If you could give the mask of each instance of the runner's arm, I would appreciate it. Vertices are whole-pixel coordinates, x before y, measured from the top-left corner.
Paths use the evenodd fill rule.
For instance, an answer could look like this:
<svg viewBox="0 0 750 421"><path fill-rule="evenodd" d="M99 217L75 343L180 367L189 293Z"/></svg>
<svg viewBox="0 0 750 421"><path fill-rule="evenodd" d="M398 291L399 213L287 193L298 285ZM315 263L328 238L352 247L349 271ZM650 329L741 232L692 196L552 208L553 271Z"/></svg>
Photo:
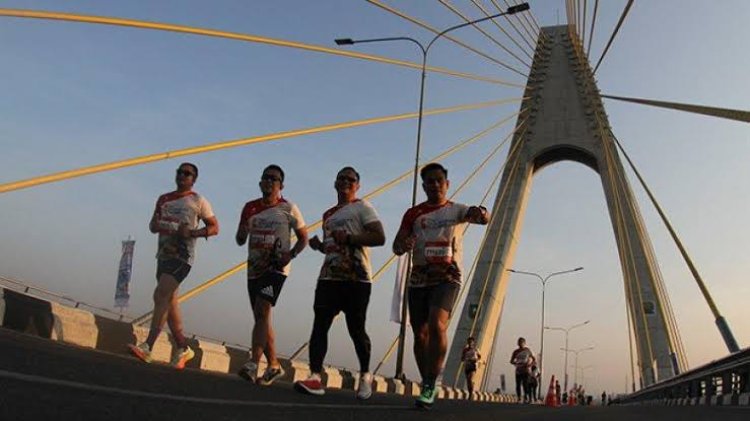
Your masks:
<svg viewBox="0 0 750 421"><path fill-rule="evenodd" d="M467 211L464 218L464 222L474 223L472 224L486 225L489 221L490 215L486 208L482 206L471 206Z"/></svg>
<svg viewBox="0 0 750 421"><path fill-rule="evenodd" d="M290 251L290 257L293 258L297 256L308 244L308 233L306 227L302 225L302 227L293 229L297 238L296 243Z"/></svg>
<svg viewBox="0 0 750 421"><path fill-rule="evenodd" d="M219 231L219 226L217 218L214 216L201 218L205 225L203 228L198 229L190 231L190 237L202 237L209 238L207 237L218 235Z"/></svg>
<svg viewBox="0 0 750 421"><path fill-rule="evenodd" d="M380 221L376 221L363 225L364 232L356 235L350 234L348 235L346 240L348 244L358 246L375 247L385 245L385 237L383 227Z"/></svg>

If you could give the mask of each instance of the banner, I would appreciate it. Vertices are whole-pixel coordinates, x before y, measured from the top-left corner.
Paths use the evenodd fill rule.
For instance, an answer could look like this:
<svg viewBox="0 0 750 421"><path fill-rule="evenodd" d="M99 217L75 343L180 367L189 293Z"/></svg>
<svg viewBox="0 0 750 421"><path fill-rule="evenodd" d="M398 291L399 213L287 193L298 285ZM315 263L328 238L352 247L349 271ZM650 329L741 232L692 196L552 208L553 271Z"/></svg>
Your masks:
<svg viewBox="0 0 750 421"><path fill-rule="evenodd" d="M408 274L407 275L408 263L408 254L404 254L398 258L392 301L391 310L391 314L390 321L401 324L401 315L403 303L403 294ZM408 323L408 313L407 315L407 325Z"/></svg>
<svg viewBox="0 0 750 421"><path fill-rule="evenodd" d="M132 273L132 264L135 241L129 239L122 242L122 254L119 267L114 300L115 300L115 307L122 308L128 307L130 295L129 294L129 285Z"/></svg>

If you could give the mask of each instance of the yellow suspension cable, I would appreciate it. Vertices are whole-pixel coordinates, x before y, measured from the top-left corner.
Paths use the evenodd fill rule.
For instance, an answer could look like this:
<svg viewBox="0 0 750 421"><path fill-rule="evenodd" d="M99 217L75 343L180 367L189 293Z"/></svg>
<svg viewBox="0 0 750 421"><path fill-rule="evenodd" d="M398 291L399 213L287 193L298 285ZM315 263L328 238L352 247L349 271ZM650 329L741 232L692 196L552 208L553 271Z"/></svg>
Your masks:
<svg viewBox="0 0 750 421"><path fill-rule="evenodd" d="M100 24L183 33L188 34L230 39L309 51L372 61L417 69L421 70L421 64L379 56L291 41L253 35L180 25L118 18L32 10L0 8L0 16L42 19ZM510 86L518 85L497 79L479 76L438 67L429 66L425 68L430 71L463 78Z"/></svg>
<svg viewBox="0 0 750 421"><path fill-rule="evenodd" d="M530 43L524 35L516 26L513 22L508 15L503 16L506 20L514 29L520 36L526 44L530 47L532 51L536 50L535 44L532 42ZM496 0L491 0L491 1L498 11L503 12L504 10L497 2Z"/></svg>
<svg viewBox="0 0 750 421"><path fill-rule="evenodd" d="M178 302L183 302L201 293L207 289L225 280L229 277L243 270L247 267L247 262L243 261L235 266L195 287L178 297ZM454 153L484 136L494 129L502 125L521 112L521 110L497 122L473 136L448 149L427 162L440 160ZM364 196L363 200L369 200L384 192L404 180L410 177L413 173L414 169L412 168L390 181ZM150 320L152 312L148 312L133 321L134 324L140 324ZM322 220L319 220L314 223L306 227L308 231L312 231L318 228L322 225Z"/></svg>
<svg viewBox="0 0 750 421"><path fill-rule="evenodd" d="M300 136L374 124L408 119L418 117L418 112L407 113L352 121L270 134L214 143L153 154L65 171L7 183L0 184L0 193L27 188L42 184L50 183L102 172L190 155L203 153L257 143L285 139ZM484 108L522 100L521 98L510 98L512 99L485 102L423 111L425 116L443 114L452 112Z"/></svg>
<svg viewBox="0 0 750 421"><path fill-rule="evenodd" d="M585 34L586 22L587 2L589 0L583 0L583 16L581 34L581 43L582 47L585 46Z"/></svg>
<svg viewBox="0 0 750 421"><path fill-rule="evenodd" d="M591 27L590 31L589 42L589 43L586 54L587 57L590 57L590 51L593 39L593 37L595 25L597 15L598 7L599 0L595 0L594 8Z"/></svg>
<svg viewBox="0 0 750 421"><path fill-rule="evenodd" d="M378 0L365 0L370 3L413 23L436 34L442 32L437 29L392 7L382 3ZM443 35L443 37L463 47L476 54L501 66L508 67L507 65L491 56L465 43L450 35ZM517 87L521 85L513 84L508 85ZM521 73L521 75L526 76Z"/></svg>
<svg viewBox="0 0 750 421"><path fill-rule="evenodd" d="M490 21L504 34L517 46L520 51L524 53L527 57L533 61L533 56L529 54L523 46L517 41L515 37L510 34L494 19ZM480 3L476 0L470 0L474 5L481 10L483 14L487 17L491 16L487 9ZM530 67L530 65L525 62L514 54L508 51L514 57L526 65Z"/></svg>
<svg viewBox="0 0 750 421"><path fill-rule="evenodd" d="M613 41L624 21L632 5L634 0L629 0L625 7L621 16L620 17L618 22L604 50L593 71L593 74L595 74L607 53Z"/></svg>
<svg viewBox="0 0 750 421"><path fill-rule="evenodd" d="M520 59L496 39L476 24L470 25L473 27L496 45L505 51L512 55L519 60ZM472 21L472 20L451 4L446 1L448 0L437 0L447 8L460 17L467 23ZM502 66L514 72L519 74L524 77L528 77L528 76L515 68L503 63ZM522 61L520 61L530 69L532 67L526 63Z"/></svg>

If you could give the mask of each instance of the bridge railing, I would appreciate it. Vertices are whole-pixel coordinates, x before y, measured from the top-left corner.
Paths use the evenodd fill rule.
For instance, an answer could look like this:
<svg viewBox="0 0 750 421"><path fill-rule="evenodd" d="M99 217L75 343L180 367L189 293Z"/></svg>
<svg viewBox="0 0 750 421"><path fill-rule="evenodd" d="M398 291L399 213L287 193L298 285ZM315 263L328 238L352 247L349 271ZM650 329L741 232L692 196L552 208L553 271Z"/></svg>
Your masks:
<svg viewBox="0 0 750 421"><path fill-rule="evenodd" d="M669 379L655 384L619 399L620 403L626 404L647 402L670 404L713 404L734 405L747 402L740 402L740 396L746 401L750 399L750 347L721 359L713 361Z"/></svg>

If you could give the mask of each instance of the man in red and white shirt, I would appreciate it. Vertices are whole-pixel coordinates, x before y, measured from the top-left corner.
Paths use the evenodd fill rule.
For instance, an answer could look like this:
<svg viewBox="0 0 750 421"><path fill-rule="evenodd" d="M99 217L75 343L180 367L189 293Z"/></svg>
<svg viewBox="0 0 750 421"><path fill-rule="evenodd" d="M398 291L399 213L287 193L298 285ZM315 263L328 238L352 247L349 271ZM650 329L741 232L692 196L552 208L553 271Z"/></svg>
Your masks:
<svg viewBox="0 0 750 421"><path fill-rule="evenodd" d="M242 246L248 242L247 286L255 322L252 332L252 357L240 370L239 375L249 381L263 385L268 385L285 374L276 356L273 326L271 324L271 309L275 304L290 270L290 261L302 251L307 243L307 233L304 220L297 206L283 198L281 194L285 176L281 167L272 164L264 168L259 185L263 197L246 203L242 211L235 239L238 245ZM266 355L268 366L262 376L258 379L258 365L262 354ZM291 248L291 230L298 237L295 245Z"/></svg>
<svg viewBox="0 0 750 421"><path fill-rule="evenodd" d="M462 243L465 224L470 223L485 225L489 220L489 214L483 207L469 206L448 201L447 192L450 185L445 168L436 162L424 166L420 173L427 200L406 211L393 245L393 251L397 256L411 251L412 267L408 282L408 305L411 324L414 335L414 349L415 357L422 379L422 392L417 401L417 405L425 407L431 406L437 394L435 382L441 371L448 344L446 333L448 321L460 289L462 273Z"/></svg>
<svg viewBox="0 0 750 421"><path fill-rule="evenodd" d="M131 352L145 362L152 362L151 350L165 324L168 323L178 348L171 361L171 365L179 369L184 368L186 362L194 357L194 352L187 344L183 332L182 320L179 307L177 291L180 284L187 276L194 262L196 237L206 237L217 235L219 231L218 222L208 201L192 189L198 176L198 167L191 163L183 163L178 167L175 180L178 190L159 196L149 226L151 233L158 233L157 271L156 276L158 283L153 295L154 307L150 330L146 341L138 345L129 345ZM199 221L203 221L205 226L198 229Z"/></svg>
<svg viewBox="0 0 750 421"><path fill-rule="evenodd" d="M385 243L383 227L372 205L356 197L360 184L360 177L354 168L346 167L338 172L334 186L337 192L338 204L323 214L323 242L316 235L310 239L310 247L325 254L315 293L314 306L315 316L309 346L310 378L295 383L295 389L303 393L323 395L324 391L321 381L323 362L327 349L327 336L333 321L339 312L344 312L348 330L354 344L360 366L360 379L356 396L360 399L368 399L371 395L372 376L369 370L371 347L370 339L365 330L366 314L371 291L371 267L368 247L381 246Z"/></svg>

